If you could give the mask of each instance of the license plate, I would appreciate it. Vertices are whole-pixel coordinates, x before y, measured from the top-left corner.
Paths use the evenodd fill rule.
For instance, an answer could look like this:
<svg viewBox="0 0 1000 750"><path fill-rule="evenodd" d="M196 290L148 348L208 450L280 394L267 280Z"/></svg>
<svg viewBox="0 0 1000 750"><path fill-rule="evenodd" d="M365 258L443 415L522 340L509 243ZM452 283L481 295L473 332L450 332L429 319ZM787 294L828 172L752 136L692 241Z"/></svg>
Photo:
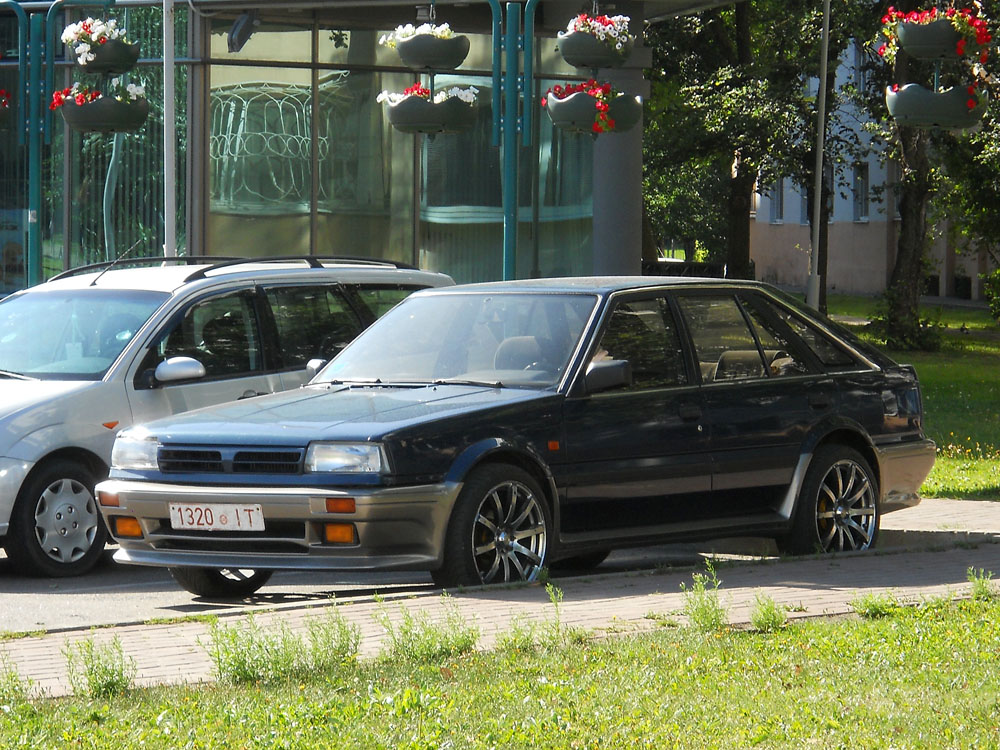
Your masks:
<svg viewBox="0 0 1000 750"><path fill-rule="evenodd" d="M169 509L172 528L194 530L249 531L264 531L264 519L261 506L255 505L173 503L170 503Z"/></svg>

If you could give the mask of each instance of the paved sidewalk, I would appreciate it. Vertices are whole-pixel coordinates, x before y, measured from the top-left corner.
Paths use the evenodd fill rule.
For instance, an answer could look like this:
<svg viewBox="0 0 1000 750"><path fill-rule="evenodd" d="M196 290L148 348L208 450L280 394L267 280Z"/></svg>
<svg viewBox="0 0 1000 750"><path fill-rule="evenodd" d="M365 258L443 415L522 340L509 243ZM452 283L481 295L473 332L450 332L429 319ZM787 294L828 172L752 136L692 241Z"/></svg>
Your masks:
<svg viewBox="0 0 1000 750"><path fill-rule="evenodd" d="M882 552L793 559L735 560L719 567L721 590L732 624L747 623L756 592L761 591L781 603L794 607L792 618L838 615L853 612L849 603L862 593L890 592L906 600L966 593L969 587L965 576L969 567L1000 572L1000 503L926 499L919 507L887 515L883 520ZM101 643L116 637L138 666L138 683L145 685L213 680L212 665L205 648L209 641L209 626L198 621L173 624L130 625L92 630L84 629L0 643L0 651L21 676L30 678L38 689L54 697L68 693L64 644L89 637ZM564 595L560 616L564 625L615 633L652 629L662 616L682 620L683 597L680 586L691 581L691 569L604 574L598 569L593 575L557 581ZM515 588L490 588L453 592L446 605L437 593L337 605L346 619L362 628L362 655L374 655L381 649L384 631L374 618L381 608L397 621L404 609L425 611L433 620L443 618L446 606L456 606L467 619L480 625L482 646L489 647L515 616L551 622L554 609L541 585ZM254 618L264 628L284 623L293 631L304 631L310 618L318 617L326 607L257 610Z"/></svg>

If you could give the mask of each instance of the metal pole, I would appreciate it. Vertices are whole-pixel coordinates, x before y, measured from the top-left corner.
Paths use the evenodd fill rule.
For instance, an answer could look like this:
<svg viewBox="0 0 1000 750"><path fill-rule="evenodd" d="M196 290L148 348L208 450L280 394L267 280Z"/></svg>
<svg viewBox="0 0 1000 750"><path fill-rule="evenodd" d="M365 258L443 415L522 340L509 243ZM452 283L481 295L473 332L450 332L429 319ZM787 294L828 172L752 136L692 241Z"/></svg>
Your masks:
<svg viewBox="0 0 1000 750"><path fill-rule="evenodd" d="M42 63L44 18L39 12L30 16L30 50L28 88L28 226L26 269L26 286L32 286L42 281L42 254L40 228L40 216L42 204L41 170L42 166L42 141L41 92L43 81Z"/></svg>
<svg viewBox="0 0 1000 750"><path fill-rule="evenodd" d="M491 8L492 20L492 109L493 113L492 146L499 146L501 138L502 106L502 52L503 48L502 25L502 10L498 0L488 0Z"/></svg>
<svg viewBox="0 0 1000 750"><path fill-rule="evenodd" d="M817 106L817 126L814 195L813 215L810 258L810 269L807 288L807 304L815 309L819 308L820 278L818 270L819 256L820 226L823 207L823 176L825 137L826 99L826 82L827 78L830 28L830 12L831 0L824 0L823 24Z"/></svg>
<svg viewBox="0 0 1000 750"><path fill-rule="evenodd" d="M528 147L531 143L533 131L532 122L534 115L534 108L533 99L534 93L533 76L534 38L534 19L538 0L528 0L525 7L523 43L524 57L524 73L522 90L524 106L523 115L523 145Z"/></svg>
<svg viewBox="0 0 1000 750"><path fill-rule="evenodd" d="M175 33L174 0L163 0L163 101L164 203L164 255L170 257L177 256L176 240L176 129L175 106Z"/></svg>
<svg viewBox="0 0 1000 750"><path fill-rule="evenodd" d="M518 80L519 59L518 44L521 16L521 4L512 2L507 4L507 24L505 42L506 53L505 64L503 134L502 152L503 162L504 251L503 258L503 280L516 279L516 254L518 223L518 105L519 101Z"/></svg>

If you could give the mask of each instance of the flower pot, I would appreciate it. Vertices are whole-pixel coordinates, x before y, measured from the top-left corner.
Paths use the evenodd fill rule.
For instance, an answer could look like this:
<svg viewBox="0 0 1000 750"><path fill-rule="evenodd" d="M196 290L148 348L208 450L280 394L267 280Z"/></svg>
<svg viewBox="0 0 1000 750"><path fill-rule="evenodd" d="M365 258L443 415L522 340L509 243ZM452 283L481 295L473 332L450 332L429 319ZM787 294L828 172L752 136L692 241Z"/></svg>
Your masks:
<svg viewBox="0 0 1000 750"><path fill-rule="evenodd" d="M987 105L983 103L972 109L967 106L970 96L964 87L953 87L941 92L934 92L914 83L909 83L895 91L890 88L886 88L886 101L889 112L899 125L922 128L961 129L972 127L982 119Z"/></svg>
<svg viewBox="0 0 1000 750"><path fill-rule="evenodd" d="M396 49L404 65L412 69L421 70L453 70L463 63L470 50L470 42L467 36L461 35L446 38L442 38L429 34L418 34L414 36L396 43Z"/></svg>
<svg viewBox="0 0 1000 750"><path fill-rule="evenodd" d="M95 59L84 65L79 66L88 72L118 74L131 70L137 62L140 52L140 43L129 44L117 39L107 40L104 44L91 46L91 52L95 55Z"/></svg>
<svg viewBox="0 0 1000 750"><path fill-rule="evenodd" d="M946 17L926 24L900 22L897 26L897 32L900 48L916 59L929 60L945 58L950 59L958 58L957 43L962 37Z"/></svg>
<svg viewBox="0 0 1000 750"><path fill-rule="evenodd" d="M391 125L402 132L431 134L444 133L455 133L467 130L474 124L475 118L474 106L453 97L439 103L434 103L421 97L409 96L398 103L388 105L388 118Z"/></svg>
<svg viewBox="0 0 1000 750"><path fill-rule="evenodd" d="M81 132L128 132L137 130L144 124L149 112L149 105L147 99L140 99L130 102L123 102L110 97L104 97L80 106L68 101L59 108L68 127Z"/></svg>
<svg viewBox="0 0 1000 750"><path fill-rule="evenodd" d="M557 128L571 132L594 134L594 127L596 115L596 99L585 92L577 92L560 100L551 95L547 97L546 108L553 125ZM642 107L639 98L628 94L619 94L609 102L608 116L615 122L612 132L623 132L635 126L642 114Z"/></svg>
<svg viewBox="0 0 1000 750"><path fill-rule="evenodd" d="M574 31L566 33L560 33L558 37L558 48L562 56L567 63L578 68L594 69L619 67L627 60L631 53L633 45L629 41L621 50L587 33Z"/></svg>

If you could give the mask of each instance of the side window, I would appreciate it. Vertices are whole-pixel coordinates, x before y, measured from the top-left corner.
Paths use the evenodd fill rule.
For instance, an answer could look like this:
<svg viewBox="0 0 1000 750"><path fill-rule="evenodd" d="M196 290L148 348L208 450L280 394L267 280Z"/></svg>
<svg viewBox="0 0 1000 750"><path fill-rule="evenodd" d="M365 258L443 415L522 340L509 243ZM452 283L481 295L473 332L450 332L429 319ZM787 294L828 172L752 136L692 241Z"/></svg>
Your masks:
<svg viewBox="0 0 1000 750"><path fill-rule="evenodd" d="M796 316L790 311L771 302L765 301L768 307L799 336L825 367L832 370L843 369L851 369L857 366L855 359L823 334Z"/></svg>
<svg viewBox="0 0 1000 750"><path fill-rule="evenodd" d="M795 345L789 342L790 337L778 329L767 320L763 314L751 304L744 303L744 307L751 319L767 361L771 376L784 376L810 374L811 370L808 365L795 355Z"/></svg>
<svg viewBox="0 0 1000 750"><path fill-rule="evenodd" d="M181 320L160 337L143 364L143 368L152 366L166 358L177 356L187 356L199 360L206 368L206 377L231 377L263 371L263 361L259 331L250 295L240 293L213 298L192 305Z"/></svg>
<svg viewBox="0 0 1000 750"><path fill-rule="evenodd" d="M679 296L678 301L688 325L704 383L760 378L765 377L765 365L752 334L735 298L730 296L706 297Z"/></svg>
<svg viewBox="0 0 1000 750"><path fill-rule="evenodd" d="M362 329L362 324L340 290L335 287L294 287L269 287L265 291L277 328L279 349L285 367L304 368L308 361L315 358L330 359L352 340Z"/></svg>
<svg viewBox="0 0 1000 750"><path fill-rule="evenodd" d="M633 381L628 390L638 390L686 385L687 377L679 335L671 313L664 298L647 300L622 302L613 310L592 361L599 361L607 359L630 361Z"/></svg>
<svg viewBox="0 0 1000 750"><path fill-rule="evenodd" d="M409 295L421 287L373 287L359 286L354 289L360 299L371 312L373 318L378 318Z"/></svg>

